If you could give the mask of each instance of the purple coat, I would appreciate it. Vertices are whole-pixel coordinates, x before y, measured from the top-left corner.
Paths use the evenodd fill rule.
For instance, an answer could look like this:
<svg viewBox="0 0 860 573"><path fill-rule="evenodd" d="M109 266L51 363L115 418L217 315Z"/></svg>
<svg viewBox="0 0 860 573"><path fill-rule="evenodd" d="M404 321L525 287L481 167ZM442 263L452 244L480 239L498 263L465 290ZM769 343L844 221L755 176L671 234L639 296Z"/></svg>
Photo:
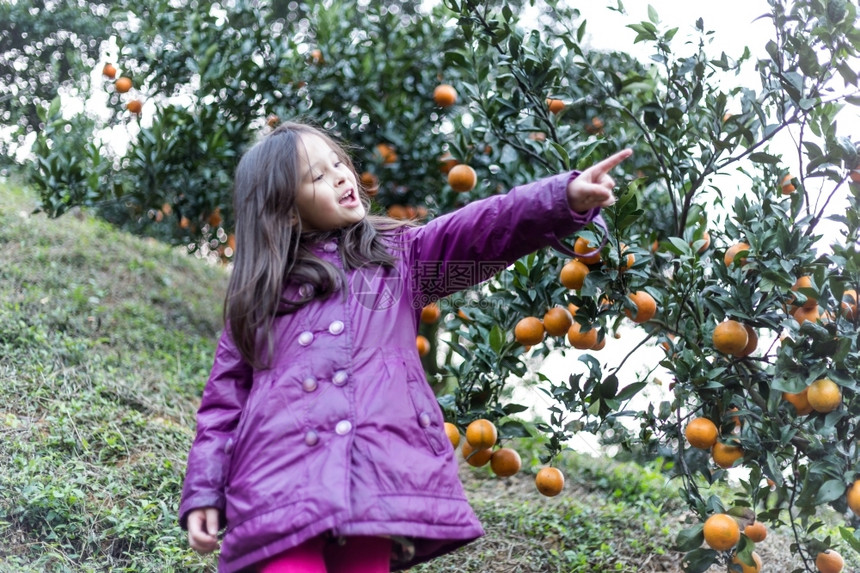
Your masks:
<svg viewBox="0 0 860 573"><path fill-rule="evenodd" d="M222 542L218 571L237 572L320 534L402 536L414 542L415 558L394 567L407 567L452 550L481 536L483 531L464 494L453 449L445 433L443 414L426 379L415 344L421 308L427 301L483 281L517 259L571 234L596 217L598 209L579 215L567 206L566 185L575 173L554 176L472 203L420 226L401 228L392 239L398 259L395 269L367 268L348 272L348 290L308 304L295 314L279 317L274 324L275 353L270 369L254 371L239 355L226 328L218 344L214 362L197 416L197 434L189 454L179 515L184 528L190 509L216 506L227 526ZM334 241L317 246L317 256L342 268L338 246Z"/></svg>

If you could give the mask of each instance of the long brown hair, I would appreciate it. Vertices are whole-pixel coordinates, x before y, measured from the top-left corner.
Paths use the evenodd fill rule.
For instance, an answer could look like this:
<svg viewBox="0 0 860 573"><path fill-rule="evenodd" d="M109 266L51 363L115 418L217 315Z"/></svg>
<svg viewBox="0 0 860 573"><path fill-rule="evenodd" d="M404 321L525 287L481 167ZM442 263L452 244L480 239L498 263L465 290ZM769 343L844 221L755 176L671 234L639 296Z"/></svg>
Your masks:
<svg viewBox="0 0 860 573"><path fill-rule="evenodd" d="M236 248L224 306L224 317L236 346L244 359L256 368L266 368L275 349L270 330L276 316L294 312L316 298L325 298L342 289L345 280L339 269L312 254L310 245L335 235L339 237L340 252L346 271L368 263L392 267L397 257L385 246L384 235L406 223L385 217L369 216L343 229L321 233L303 233L296 201L300 180L300 139L303 134L311 134L322 138L355 175L355 168L345 148L323 131L307 123L288 122L281 125L253 146L244 154L237 167L234 184L234 200ZM314 285L314 291L296 300L285 300L283 294L288 281ZM369 213L370 202L365 189L359 184L360 199Z"/></svg>

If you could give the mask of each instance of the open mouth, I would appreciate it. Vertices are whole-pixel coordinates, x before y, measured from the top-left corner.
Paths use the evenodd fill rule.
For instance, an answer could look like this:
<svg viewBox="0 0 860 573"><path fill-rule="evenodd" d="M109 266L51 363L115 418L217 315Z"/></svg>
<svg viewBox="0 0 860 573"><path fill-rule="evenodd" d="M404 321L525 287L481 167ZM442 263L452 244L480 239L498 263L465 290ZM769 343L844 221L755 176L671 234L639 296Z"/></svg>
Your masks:
<svg viewBox="0 0 860 573"><path fill-rule="evenodd" d="M353 202L356 198L354 189L350 189L347 193L342 196L339 201L340 204L344 204Z"/></svg>

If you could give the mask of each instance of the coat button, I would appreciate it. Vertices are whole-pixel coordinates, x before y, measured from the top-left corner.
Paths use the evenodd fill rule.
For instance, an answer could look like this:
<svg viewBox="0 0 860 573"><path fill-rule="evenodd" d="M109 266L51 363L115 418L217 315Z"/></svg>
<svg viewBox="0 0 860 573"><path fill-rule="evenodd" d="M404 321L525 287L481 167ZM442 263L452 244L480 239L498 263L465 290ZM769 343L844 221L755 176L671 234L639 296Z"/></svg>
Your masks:
<svg viewBox="0 0 860 573"><path fill-rule="evenodd" d="M337 244L333 242L328 242L323 246L323 250L330 253L335 252L337 249Z"/></svg>
<svg viewBox="0 0 860 573"><path fill-rule="evenodd" d="M339 370L333 375L332 382L337 386L341 386L345 384L348 378L348 373L344 370Z"/></svg>
<svg viewBox="0 0 860 573"><path fill-rule="evenodd" d="M317 444L319 440L318 433L313 430L309 430L305 435L304 440L307 446L313 446Z"/></svg>
<svg viewBox="0 0 860 573"><path fill-rule="evenodd" d="M425 428L429 427L431 424L431 419L430 415L426 412L422 412L418 417L420 425Z"/></svg>
<svg viewBox="0 0 860 573"><path fill-rule="evenodd" d="M311 296L314 292L314 286L309 283L305 283L300 286L299 291L300 296L305 297Z"/></svg>
<svg viewBox="0 0 860 573"><path fill-rule="evenodd" d="M314 337L312 332L308 331L304 331L299 335L298 339L298 343L303 346L306 346L312 343Z"/></svg>
<svg viewBox="0 0 860 573"><path fill-rule="evenodd" d="M233 438L229 438L225 444L224 446L224 450L225 454L229 455L232 453L233 449L234 442Z"/></svg>
<svg viewBox="0 0 860 573"><path fill-rule="evenodd" d="M311 376L309 376L302 381L302 387L304 391L309 392L313 392L317 387L317 382L315 378Z"/></svg>
<svg viewBox="0 0 860 573"><path fill-rule="evenodd" d="M348 420L343 420L338 422L335 428L336 433L341 436L346 434L350 432L352 428L352 423Z"/></svg>
<svg viewBox="0 0 860 573"><path fill-rule="evenodd" d="M333 335L337 335L341 333L344 329L344 323L339 320L334 320L329 326L328 331Z"/></svg>

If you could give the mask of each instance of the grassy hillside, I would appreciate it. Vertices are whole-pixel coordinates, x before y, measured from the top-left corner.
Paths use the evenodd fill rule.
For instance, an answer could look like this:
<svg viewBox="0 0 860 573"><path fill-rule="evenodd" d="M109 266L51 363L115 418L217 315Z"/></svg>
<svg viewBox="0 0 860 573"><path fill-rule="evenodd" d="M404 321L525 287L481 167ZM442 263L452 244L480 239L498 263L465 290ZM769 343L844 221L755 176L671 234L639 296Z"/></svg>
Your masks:
<svg viewBox="0 0 860 573"><path fill-rule="evenodd" d="M214 558L202 558L190 551L175 519L186 453L193 437L194 414L212 359L227 273L163 245L124 234L84 214L72 214L55 221L32 213L36 203L28 191L8 181L0 181L0 572L119 571L149 572L214 571ZM685 515L676 491L661 473L645 468L571 455L562 462L569 481L563 494L550 500L537 494L532 483L536 446L522 445L525 469L518 477L502 480L492 478L487 470L462 466L462 478L488 533L485 538L453 554L414 569L415 573L588 572L680 571L680 556L669 549ZM788 555L787 542L776 536L760 551L767 562L778 563ZM790 571L785 562L765 571Z"/></svg>

